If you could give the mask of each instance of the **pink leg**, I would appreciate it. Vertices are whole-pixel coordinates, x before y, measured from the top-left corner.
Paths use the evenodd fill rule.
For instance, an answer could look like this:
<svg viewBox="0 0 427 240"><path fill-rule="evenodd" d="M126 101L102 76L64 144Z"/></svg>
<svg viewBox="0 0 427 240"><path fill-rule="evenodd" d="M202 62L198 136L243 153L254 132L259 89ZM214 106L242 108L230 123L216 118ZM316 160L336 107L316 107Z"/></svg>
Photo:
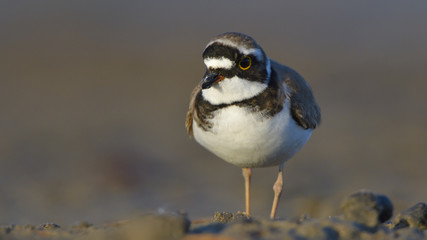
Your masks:
<svg viewBox="0 0 427 240"><path fill-rule="evenodd" d="M249 218L250 214L250 185L252 170L251 168L243 168L242 171L245 183L245 196L246 208L246 212Z"/></svg>
<svg viewBox="0 0 427 240"><path fill-rule="evenodd" d="M274 196L274 198L271 213L270 218L273 219L275 218L278 206L279 200L281 195L283 184L283 171L284 163L282 163L279 168L279 171L277 179L273 186Z"/></svg>

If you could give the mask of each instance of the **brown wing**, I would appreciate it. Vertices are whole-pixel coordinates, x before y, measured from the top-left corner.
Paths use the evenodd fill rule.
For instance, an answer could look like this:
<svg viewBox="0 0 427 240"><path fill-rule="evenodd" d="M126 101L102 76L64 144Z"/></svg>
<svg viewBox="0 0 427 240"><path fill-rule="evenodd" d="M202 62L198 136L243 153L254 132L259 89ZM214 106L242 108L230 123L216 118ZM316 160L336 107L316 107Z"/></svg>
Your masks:
<svg viewBox="0 0 427 240"><path fill-rule="evenodd" d="M285 83L291 103L291 112L292 116L297 123L301 126L306 129L310 128L313 129L317 127L320 124L321 118L320 108L316 102L310 87L306 81L304 80L302 76L292 69L286 66L280 64L272 60L272 66L275 70L284 85Z"/></svg>
<svg viewBox="0 0 427 240"><path fill-rule="evenodd" d="M201 90L201 84L198 84L194 89L191 94L189 106L189 108L186 115L186 119L185 124L187 131L188 135L191 136L193 135L193 117L197 117L195 105L195 101L196 97L199 93Z"/></svg>

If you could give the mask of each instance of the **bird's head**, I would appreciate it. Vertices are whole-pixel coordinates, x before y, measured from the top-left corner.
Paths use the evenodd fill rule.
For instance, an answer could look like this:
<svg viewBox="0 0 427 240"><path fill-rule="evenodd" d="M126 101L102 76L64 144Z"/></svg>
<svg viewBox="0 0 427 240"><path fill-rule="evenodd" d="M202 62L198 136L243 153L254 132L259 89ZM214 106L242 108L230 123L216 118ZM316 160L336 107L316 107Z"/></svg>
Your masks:
<svg viewBox="0 0 427 240"><path fill-rule="evenodd" d="M203 52L202 57L207 69L202 82L202 92L205 99L214 104L230 103L250 98L262 92L268 85L271 73L271 68L270 61L260 46L256 43L254 39L244 34L232 32L228 32L219 35L209 42Z"/></svg>

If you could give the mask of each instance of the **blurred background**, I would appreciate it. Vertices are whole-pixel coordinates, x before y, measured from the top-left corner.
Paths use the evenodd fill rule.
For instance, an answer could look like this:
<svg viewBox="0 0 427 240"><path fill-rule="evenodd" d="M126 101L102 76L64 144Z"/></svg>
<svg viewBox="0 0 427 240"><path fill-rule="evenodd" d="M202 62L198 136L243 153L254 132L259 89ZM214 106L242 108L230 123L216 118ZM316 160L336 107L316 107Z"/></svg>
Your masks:
<svg viewBox="0 0 427 240"><path fill-rule="evenodd" d="M278 217L293 218L305 213L317 218L337 214L337 207L344 196L363 188L387 195L391 198L398 212L420 201L427 202L427 93L427 1L215 1L29 1L0 1L0 223L37 224L49 221L62 225L82 220L98 223L122 219L136 212L185 210L192 219L212 216L214 211L231 211L244 210L244 187L240 169L219 159L201 147L186 135L184 122L191 91L206 70L200 57L205 45L215 35L228 31L242 32L254 37L270 57L297 70L309 83L322 110L323 121L304 148L285 166L284 190L278 212ZM252 185L253 216L268 217L273 197L272 186L276 178L277 168L254 169Z"/></svg>

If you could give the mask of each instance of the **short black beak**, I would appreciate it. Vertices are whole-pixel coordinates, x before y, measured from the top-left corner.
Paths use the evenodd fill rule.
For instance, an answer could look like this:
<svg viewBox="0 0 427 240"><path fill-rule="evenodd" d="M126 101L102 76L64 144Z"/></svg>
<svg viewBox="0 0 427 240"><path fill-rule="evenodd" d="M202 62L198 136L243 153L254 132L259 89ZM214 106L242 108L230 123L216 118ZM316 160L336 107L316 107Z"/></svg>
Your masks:
<svg viewBox="0 0 427 240"><path fill-rule="evenodd" d="M213 84L217 84L218 83L225 78L225 77L219 74L220 73L212 72L208 72L210 73L206 73L204 78L203 81L202 85L202 89L206 89L210 88Z"/></svg>

